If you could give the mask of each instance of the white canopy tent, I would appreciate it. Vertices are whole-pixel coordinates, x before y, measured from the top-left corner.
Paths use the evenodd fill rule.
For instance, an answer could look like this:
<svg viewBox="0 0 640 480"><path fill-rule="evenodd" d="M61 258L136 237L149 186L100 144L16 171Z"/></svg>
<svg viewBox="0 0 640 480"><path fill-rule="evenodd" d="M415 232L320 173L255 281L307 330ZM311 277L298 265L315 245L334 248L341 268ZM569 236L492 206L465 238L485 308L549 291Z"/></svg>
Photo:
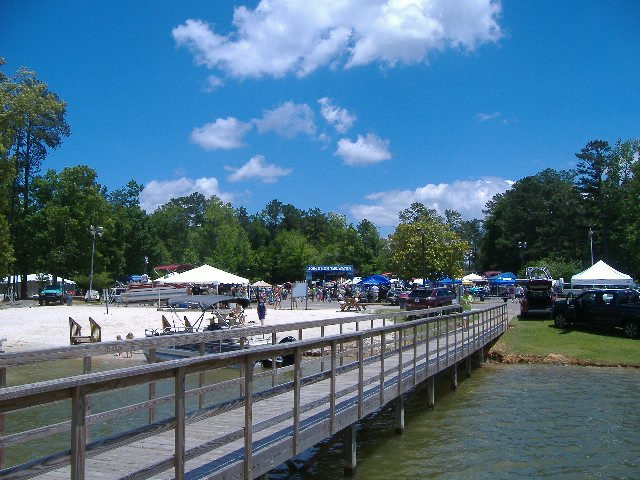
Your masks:
<svg viewBox="0 0 640 480"><path fill-rule="evenodd" d="M575 275L571 279L571 285L572 289L590 287L629 287L634 285L632 277L616 270L601 260L585 270Z"/></svg>
<svg viewBox="0 0 640 480"><path fill-rule="evenodd" d="M465 282L473 282L486 281L486 278L474 273L472 273L462 277L462 281Z"/></svg>
<svg viewBox="0 0 640 480"><path fill-rule="evenodd" d="M205 264L201 266L179 274L165 276L156 281L160 283L171 284L177 283L184 284L246 284L250 284L248 279Z"/></svg>

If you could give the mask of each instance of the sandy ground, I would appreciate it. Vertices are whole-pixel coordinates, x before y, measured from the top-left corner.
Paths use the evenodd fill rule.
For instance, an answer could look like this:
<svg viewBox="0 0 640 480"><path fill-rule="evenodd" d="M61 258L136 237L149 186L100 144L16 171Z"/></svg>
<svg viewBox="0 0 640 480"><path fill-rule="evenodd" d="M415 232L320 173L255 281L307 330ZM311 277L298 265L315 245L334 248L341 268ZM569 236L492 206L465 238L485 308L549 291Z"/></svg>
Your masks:
<svg viewBox="0 0 640 480"><path fill-rule="evenodd" d="M1 348L6 353L69 345L69 325L68 318L71 317L81 325L83 335L89 335L89 317L93 318L102 328L102 341L115 341L118 334L124 338L130 332L137 338L145 337L145 329L161 327L161 318L163 314L178 326L183 324L169 311L158 311L156 307L138 306L110 306L108 315L104 305L88 305L84 304L45 306L38 306L36 301L32 306L24 306L0 309L0 338L7 338ZM270 325L340 317L355 317L367 312L340 312L337 302L314 306L313 309L281 310L267 309L265 325ZM246 310L247 320L259 323L256 308L253 306ZM191 322L195 322L200 315L200 311L179 312L180 318L185 315ZM320 336L320 328L305 333L305 338ZM336 325L334 333L327 327L326 334L339 333ZM205 316L206 325L211 316L208 312ZM278 338L286 336L288 332L283 332Z"/></svg>

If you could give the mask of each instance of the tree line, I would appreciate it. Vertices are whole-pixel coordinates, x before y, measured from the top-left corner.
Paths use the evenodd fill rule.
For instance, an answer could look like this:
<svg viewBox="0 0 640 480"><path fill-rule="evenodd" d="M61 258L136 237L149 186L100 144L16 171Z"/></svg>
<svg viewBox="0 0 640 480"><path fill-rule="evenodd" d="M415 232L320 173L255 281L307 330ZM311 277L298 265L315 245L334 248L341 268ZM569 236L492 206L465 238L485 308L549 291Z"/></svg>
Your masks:
<svg viewBox="0 0 640 480"><path fill-rule="evenodd" d="M172 199L149 214L139 206L143 186L134 180L111 192L98 182L98 172L86 165L41 171L48 152L59 147L71 131L66 121L66 103L32 72L22 67L11 77L0 73L0 275L45 272L72 279L87 287L91 252L90 226L103 226L103 237L96 238L94 285L99 288L111 285L118 274L143 273L151 266L169 263L208 263L254 280L280 282L302 278L305 264L351 264L360 275L391 271L403 278L418 277L461 276L465 271L510 270L521 273L524 263L549 264L556 275L568 277L590 263L590 239L596 256L627 272L640 272L640 216L636 213L640 204L639 141L619 141L612 147L602 140L590 141L577 155L577 169L569 171L546 170L516 182L510 190L493 198L486 206L484 219L464 220L455 210L446 210L443 215L417 202L399 213L398 225L388 238L383 238L373 223L365 219L354 225L343 215L314 208L305 211L274 199L253 215L214 196L208 199L199 193Z"/></svg>

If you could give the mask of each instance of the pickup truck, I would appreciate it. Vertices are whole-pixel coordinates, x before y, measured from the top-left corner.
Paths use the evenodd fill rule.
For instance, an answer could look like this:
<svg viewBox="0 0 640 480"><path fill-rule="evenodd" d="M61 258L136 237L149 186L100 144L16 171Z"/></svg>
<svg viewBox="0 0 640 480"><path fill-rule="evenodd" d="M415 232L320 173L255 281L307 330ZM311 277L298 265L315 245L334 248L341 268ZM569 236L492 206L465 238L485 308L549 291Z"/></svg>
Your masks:
<svg viewBox="0 0 640 480"><path fill-rule="evenodd" d="M39 305L49 305L49 303L55 303L64 304L64 291L62 285L47 285L39 294Z"/></svg>
<svg viewBox="0 0 640 480"><path fill-rule="evenodd" d="M637 290L605 290L590 290L583 293L574 298L570 298L564 301L557 301L553 308L553 315L555 326L559 328L567 328L572 324L581 324L605 327L622 327L626 337L633 338L640 338L640 296Z"/></svg>

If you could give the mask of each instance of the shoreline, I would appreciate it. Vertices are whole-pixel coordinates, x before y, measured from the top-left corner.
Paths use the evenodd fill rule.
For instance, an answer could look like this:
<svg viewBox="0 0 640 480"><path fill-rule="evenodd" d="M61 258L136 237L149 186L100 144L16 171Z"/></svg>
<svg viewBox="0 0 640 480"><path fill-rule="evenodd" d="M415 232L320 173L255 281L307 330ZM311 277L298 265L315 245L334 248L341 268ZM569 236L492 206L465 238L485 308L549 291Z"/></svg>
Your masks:
<svg viewBox="0 0 640 480"><path fill-rule="evenodd" d="M609 363L585 360L581 359L553 353L545 355L521 354L510 353L500 349L492 349L489 353L488 360L495 363L507 365L549 365L582 366L608 368L616 367L619 368L633 368L640 369L640 364L618 363Z"/></svg>

